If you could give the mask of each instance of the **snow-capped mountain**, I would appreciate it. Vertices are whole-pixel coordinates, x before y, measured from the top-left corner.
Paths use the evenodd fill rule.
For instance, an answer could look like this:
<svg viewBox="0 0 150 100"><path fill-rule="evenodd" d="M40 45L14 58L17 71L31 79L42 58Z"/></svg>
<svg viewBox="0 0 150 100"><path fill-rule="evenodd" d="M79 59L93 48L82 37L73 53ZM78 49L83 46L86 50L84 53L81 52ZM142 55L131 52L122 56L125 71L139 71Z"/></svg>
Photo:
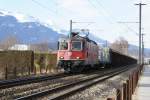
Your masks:
<svg viewBox="0 0 150 100"><path fill-rule="evenodd" d="M17 37L21 43L29 44L33 44L38 43L47 42L52 44L53 42L53 45L57 43L59 36L60 38L62 34L68 35L69 32L65 30L59 30L55 28L51 28L53 27L43 22L41 22L37 19L33 17L24 15L20 13L15 13L9 12L2 10L0 10L0 38L1 40L10 35L13 35ZM104 40L95 37L91 34L89 35L90 39L95 40L97 41L95 42L103 42Z"/></svg>
<svg viewBox="0 0 150 100"><path fill-rule="evenodd" d="M54 31L52 28L48 27L43 24L37 19L33 17L29 16L25 16L19 13L13 13L9 12L2 10L4 11L0 11L0 38L1 40L10 35L14 35L15 36L23 43L38 43L45 42L45 41L50 43L55 42L57 41L59 36L58 37L58 32Z"/></svg>
<svg viewBox="0 0 150 100"><path fill-rule="evenodd" d="M40 21L38 19L28 15L25 15L21 13L16 12L18 13L14 12L10 12L5 10L1 10L0 8L0 16L9 16L7 15L12 16L13 16L18 20L16 21L23 22L35 22Z"/></svg>
<svg viewBox="0 0 150 100"><path fill-rule="evenodd" d="M38 44L46 42L49 43L49 47L55 49L57 49L57 44L58 38L62 36L63 37L67 36L69 32L65 30L60 30L53 28L52 27L52 26L43 22L41 22L37 19L31 16L27 16L20 13L14 13L3 10L0 10L0 41L6 38L6 37L14 35L21 43L28 44ZM99 45L104 46L107 44L106 40L104 40L94 36L95 35L91 34L90 33L89 38L97 42ZM132 55L133 53L133 51L138 50L138 47L133 45L130 45L129 47L129 51ZM150 49L145 49L145 55L149 57L150 55ZM134 54L137 55L137 54L138 53Z"/></svg>

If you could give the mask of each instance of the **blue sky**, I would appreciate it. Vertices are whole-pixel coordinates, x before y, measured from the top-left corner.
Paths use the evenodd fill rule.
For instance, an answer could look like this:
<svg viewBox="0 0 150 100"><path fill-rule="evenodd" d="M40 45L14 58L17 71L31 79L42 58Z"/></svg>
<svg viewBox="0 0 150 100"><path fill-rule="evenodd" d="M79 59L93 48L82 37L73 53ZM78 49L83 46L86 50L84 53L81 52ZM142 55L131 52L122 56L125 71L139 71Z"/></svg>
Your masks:
<svg viewBox="0 0 150 100"><path fill-rule="evenodd" d="M138 6L133 5L140 2L139 0L0 0L0 9L19 13L25 15L32 16L39 19L42 22L47 23L57 30L69 30L69 20L72 19L73 21L84 22L95 22L90 24L84 23L84 24L79 23L73 24L73 28L88 28L94 35L107 40L111 42L115 41L117 38L121 36L128 40L129 42L130 43L138 45L138 23L118 23L121 22L137 22L138 20ZM150 18L150 0L143 0L142 2L148 4L145 6L143 6L143 16L142 21L143 21L142 25L143 29L142 32L146 34L145 37L145 46L150 48ZM18 16L20 19L24 17Z"/></svg>

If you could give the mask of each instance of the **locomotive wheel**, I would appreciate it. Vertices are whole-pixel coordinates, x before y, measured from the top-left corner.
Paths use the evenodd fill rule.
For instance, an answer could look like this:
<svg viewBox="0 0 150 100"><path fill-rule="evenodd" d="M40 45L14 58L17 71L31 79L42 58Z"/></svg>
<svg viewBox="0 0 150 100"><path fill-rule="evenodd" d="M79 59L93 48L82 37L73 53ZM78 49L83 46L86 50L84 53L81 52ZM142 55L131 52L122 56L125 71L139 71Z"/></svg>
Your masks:
<svg viewBox="0 0 150 100"><path fill-rule="evenodd" d="M69 67L65 68L64 69L65 72L63 72L67 74L71 73L71 68Z"/></svg>

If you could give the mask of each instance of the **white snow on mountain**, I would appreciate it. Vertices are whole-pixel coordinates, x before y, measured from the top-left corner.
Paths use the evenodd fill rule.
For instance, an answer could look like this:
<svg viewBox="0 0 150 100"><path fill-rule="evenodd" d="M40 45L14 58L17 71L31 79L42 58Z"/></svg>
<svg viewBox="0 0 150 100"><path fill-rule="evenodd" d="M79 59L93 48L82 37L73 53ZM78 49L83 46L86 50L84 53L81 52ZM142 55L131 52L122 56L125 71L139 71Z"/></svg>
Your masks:
<svg viewBox="0 0 150 100"><path fill-rule="evenodd" d="M51 28L55 31L59 33L60 33L64 34L60 31L62 30L58 27L55 26L58 26L54 24L54 22L50 19L44 21L40 21L39 19L32 16L23 14L19 12L12 12L1 9L0 10L0 16L14 16L18 21L19 22L23 23L26 22L38 22L36 23L37 25L38 26L43 25L49 28ZM32 26L30 25L27 27L32 28ZM13 27L13 25L8 25L11 27Z"/></svg>
<svg viewBox="0 0 150 100"><path fill-rule="evenodd" d="M0 8L0 16L10 16L8 15L16 17L16 19L20 22L35 22L39 20L31 16L25 15L21 13L17 12L10 12L5 10L1 10Z"/></svg>

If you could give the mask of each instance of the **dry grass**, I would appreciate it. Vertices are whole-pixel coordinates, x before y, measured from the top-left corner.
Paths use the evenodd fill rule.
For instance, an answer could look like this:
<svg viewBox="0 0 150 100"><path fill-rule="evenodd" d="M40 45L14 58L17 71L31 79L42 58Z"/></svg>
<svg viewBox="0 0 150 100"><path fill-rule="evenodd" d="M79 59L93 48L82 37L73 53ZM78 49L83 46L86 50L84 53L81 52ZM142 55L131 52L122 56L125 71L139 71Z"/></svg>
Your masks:
<svg viewBox="0 0 150 100"><path fill-rule="evenodd" d="M35 53L34 56L34 66L36 70L37 73L49 73L56 70L57 55L56 54L44 53Z"/></svg>
<svg viewBox="0 0 150 100"><path fill-rule="evenodd" d="M0 74L1 72L0 77L0 79L6 78L10 79L8 78L13 78L25 75L28 75L31 70L33 70L33 52L31 51L0 51ZM6 75L7 73L7 77Z"/></svg>
<svg viewBox="0 0 150 100"><path fill-rule="evenodd" d="M41 75L42 74L47 74L52 73L57 71L56 65L57 61L57 54L43 53L34 53L31 51L0 51L0 80L3 79L10 79L14 78L27 76L31 74Z"/></svg>

